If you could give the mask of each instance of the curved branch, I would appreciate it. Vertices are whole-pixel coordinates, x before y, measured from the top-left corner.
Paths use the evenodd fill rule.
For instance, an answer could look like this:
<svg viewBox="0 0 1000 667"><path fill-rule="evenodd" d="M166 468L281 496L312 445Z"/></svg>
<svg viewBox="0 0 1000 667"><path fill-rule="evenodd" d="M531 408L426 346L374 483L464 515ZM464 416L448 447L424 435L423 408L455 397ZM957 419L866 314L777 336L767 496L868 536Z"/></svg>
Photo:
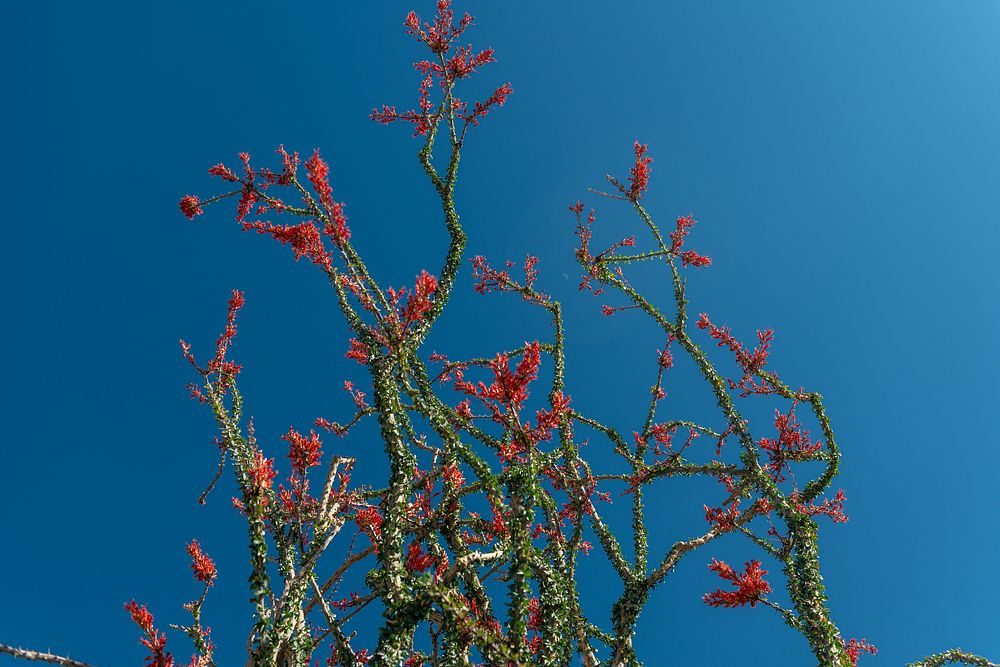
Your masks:
<svg viewBox="0 0 1000 667"><path fill-rule="evenodd" d="M0 644L0 653L6 653L18 658L34 661L39 661L62 665L65 667L93 667L92 665L66 657L60 656L53 654L47 653Z"/></svg>
<svg viewBox="0 0 1000 667"><path fill-rule="evenodd" d="M918 661L909 664L905 667L936 667L951 663L959 663L981 667L999 667L996 663L990 661L985 658L963 651L958 648L953 648L941 653L928 656Z"/></svg>

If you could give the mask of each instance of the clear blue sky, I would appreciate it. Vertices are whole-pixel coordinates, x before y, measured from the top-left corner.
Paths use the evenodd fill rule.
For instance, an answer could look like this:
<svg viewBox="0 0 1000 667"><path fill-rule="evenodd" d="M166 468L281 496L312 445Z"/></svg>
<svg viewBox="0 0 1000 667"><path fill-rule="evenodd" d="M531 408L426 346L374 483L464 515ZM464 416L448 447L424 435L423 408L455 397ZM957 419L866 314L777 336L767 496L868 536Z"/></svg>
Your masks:
<svg viewBox="0 0 1000 667"><path fill-rule="evenodd" d="M577 292L570 204L609 172L626 175L633 138L648 143L655 160L648 206L663 223L690 212L699 220L690 244L716 261L689 281L693 305L750 338L757 327L777 330L772 365L788 381L823 393L845 456L838 485L846 490L851 523L822 527L823 569L835 618L847 637L865 637L882 651L862 665L893 665L956 645L1000 659L997 391L1000 320L1000 5L990 0L932 1L581 2L462 3L478 19L470 40L496 49L498 61L479 76L480 91L510 80L516 95L469 137L458 198L471 252L496 259L540 255L543 286L566 303L574 405L631 429L640 418L659 338L638 316L600 317L596 300ZM228 210L214 209L190 223L176 209L179 196L217 192L205 169L244 150L268 160L279 143L304 153L321 146L359 247L385 284L409 284L420 268L437 268L445 237L407 129L375 126L366 117L375 104L411 105L418 81L409 63L424 56L400 28L408 8L430 15L433 3L180 2L6 3L2 25L5 229L0 271L4 287L0 515L0 639L115 667L138 663L143 653L121 604L133 597L148 603L162 625L186 620L179 605L198 594L182 549L193 536L218 560L222 575L204 610L226 665L239 661L248 615L244 532L223 488L204 508L194 502L216 465L211 419L182 388L192 378L176 344L182 335L205 354L222 324L228 290L242 288L248 297L235 354L246 364L244 387L266 448L282 457L281 432L350 410L339 385L363 369L344 359L346 332L321 275L269 240L239 233ZM736 536L683 562L641 617L638 647L651 666L810 665L806 644L767 609L710 610L698 598L717 584L704 566L712 554L740 563L755 553ZM512 299L482 298L462 288L431 344L454 357L485 354L548 334L542 318ZM655 494L654 550L703 526L700 486ZM591 198L608 239L641 231L624 206ZM361 436L339 450L365 457L362 474L377 475L382 445ZM595 562L591 576L597 596L616 592L605 567ZM704 403L704 388L676 389L678 410ZM189 654L181 637L173 637L179 659Z"/></svg>

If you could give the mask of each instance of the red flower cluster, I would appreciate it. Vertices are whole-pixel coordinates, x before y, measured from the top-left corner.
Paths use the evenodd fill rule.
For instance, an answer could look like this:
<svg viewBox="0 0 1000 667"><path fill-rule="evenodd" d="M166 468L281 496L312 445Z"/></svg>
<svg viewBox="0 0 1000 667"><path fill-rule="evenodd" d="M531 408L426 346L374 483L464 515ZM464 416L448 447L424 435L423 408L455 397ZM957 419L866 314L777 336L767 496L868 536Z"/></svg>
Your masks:
<svg viewBox="0 0 1000 667"><path fill-rule="evenodd" d="M273 468L273 459L266 458L260 450L254 450L254 457L247 472L249 477L249 490L257 497L263 500L267 498L266 494L272 487L272 481L276 474Z"/></svg>
<svg viewBox="0 0 1000 667"><path fill-rule="evenodd" d="M193 540L187 547L187 552L192 559L191 567L195 577L199 581L209 586L213 586L217 571L215 564L212 559L203 553L197 540Z"/></svg>
<svg viewBox="0 0 1000 667"><path fill-rule="evenodd" d="M738 504L734 502L725 509L710 507L705 504L706 521L716 526L723 531L728 531L733 530L736 526L736 522L740 515L740 510Z"/></svg>
<svg viewBox="0 0 1000 667"><path fill-rule="evenodd" d="M525 300L540 304L548 303L548 297L534 289L534 285L539 273L538 267L539 259L529 254L525 259L523 266L525 277L523 285L514 280L510 274L510 270L515 266L515 262L511 260L505 261L505 270L501 270L491 267L484 256L476 256L471 259L473 270L472 276L475 282L474 289L478 294L485 294L495 292L507 292L520 293Z"/></svg>
<svg viewBox="0 0 1000 667"><path fill-rule="evenodd" d="M698 267L703 267L711 265L712 261L709 257L701 255L693 250L681 251L685 238L696 222L692 216L677 217L676 224L676 230L670 233L671 243L671 253L681 258L683 266L692 265Z"/></svg>
<svg viewBox="0 0 1000 667"><path fill-rule="evenodd" d="M513 89L510 83L506 83L497 88L486 100L481 102L477 101L474 106L472 112L466 115L465 118L471 125L477 126L480 119L486 116L491 108L495 106L503 106L509 96L513 93Z"/></svg>
<svg viewBox="0 0 1000 667"><path fill-rule="evenodd" d="M646 155L647 149L647 144L641 144L636 140L634 144L635 164L630 170L629 182L627 186L612 176L606 177L627 199L637 203L648 187L649 177L651 170L650 165L653 160L650 156Z"/></svg>
<svg viewBox="0 0 1000 667"><path fill-rule="evenodd" d="M421 544L417 541L413 541L408 548L406 563L407 570L412 573L416 573L423 572L436 565L437 560L434 556L423 551Z"/></svg>
<svg viewBox="0 0 1000 667"><path fill-rule="evenodd" d="M355 521L359 528L365 531L369 536L373 544L377 545L377 541L381 535L381 527L383 522L383 518L379 511L373 507L364 507L357 510Z"/></svg>
<svg viewBox="0 0 1000 667"><path fill-rule="evenodd" d="M499 414L499 410L493 402L499 403L518 412L528 397L528 385L536 379L540 365L540 345L537 341L526 345L524 353L515 370L511 372L507 355L499 353L490 364L495 379L489 387L482 382L476 384L460 379L455 382L456 389L479 398L492 407L495 414Z"/></svg>
<svg viewBox="0 0 1000 667"><path fill-rule="evenodd" d="M314 264L328 271L332 270L332 256L325 246L319 230L313 222L304 222L293 225L279 225L264 221L242 222L244 231L254 230L260 234L268 234L283 245L287 244L291 246L296 261L302 257L306 257Z"/></svg>
<svg viewBox="0 0 1000 667"><path fill-rule="evenodd" d="M760 561L752 561L745 563L745 573L738 573L725 562L714 560L707 566L723 579L736 585L736 591L724 591L720 589L706 594L702 597L705 603L714 607L736 607L748 604L753 607L760 601L762 596L772 590L770 585L762 578L768 571L762 570Z"/></svg>
<svg viewBox="0 0 1000 667"><path fill-rule="evenodd" d="M195 216L203 213L200 201L198 197L190 195L186 195L180 200L179 205L180 209L185 216L192 220Z"/></svg>
<svg viewBox="0 0 1000 667"><path fill-rule="evenodd" d="M852 638L844 646L852 665L857 666L857 662L862 652L866 652L872 655L876 655L878 651L876 647L870 644L864 639L859 640Z"/></svg>
<svg viewBox="0 0 1000 667"><path fill-rule="evenodd" d="M158 631L153 625L154 618L145 605L139 606L134 600L124 605L132 619L145 635L140 641L150 652L145 661L148 667L174 667L174 661L171 654L165 650L167 640L165 634Z"/></svg>
<svg viewBox="0 0 1000 667"><path fill-rule="evenodd" d="M597 277L597 268L595 258L591 252L590 247L592 236L592 227L595 220L595 211L591 209L585 221L582 215L584 207L582 202L578 201L573 205L569 206L569 210L574 213L577 219L577 226L575 233L579 240L580 246L574 250L577 261L588 270L588 274L583 276L579 285L579 290L589 289L596 297L605 291L600 287L593 287L591 280Z"/></svg>
<svg viewBox="0 0 1000 667"><path fill-rule="evenodd" d="M761 438L757 445L768 455L769 461L763 466L775 481L780 482L785 480L784 471L788 469L788 462L809 460L822 449L821 441L812 442L809 437L809 431L803 429L798 422L794 412L795 404L794 402L786 415L775 409L774 423L779 435L776 439Z"/></svg>
<svg viewBox="0 0 1000 667"><path fill-rule="evenodd" d="M446 484L450 485L457 489L462 487L465 482L464 476L460 469L457 465L445 464L442 469L442 477Z"/></svg>
<svg viewBox="0 0 1000 667"><path fill-rule="evenodd" d="M486 101L476 102L470 112L467 103L453 96L452 90L456 82L473 74L482 66L495 61L492 48L474 54L471 45L459 47L448 57L455 40L472 23L472 17L467 13L456 26L449 0L439 0L436 17L433 23L422 23L418 15L411 11L404 21L407 33L413 35L428 47L436 57L414 63L414 67L423 77L419 89L418 109L400 112L394 106L383 105L381 110L374 108L370 115L371 120L384 124L390 124L396 121L408 122L414 125L414 136L427 135L447 113L453 113L465 121L465 127L478 125L479 120L487 115L493 106L502 106L513 91L509 83L499 86ZM432 111L436 106L428 97L435 77L446 98L437 112ZM450 108L446 101L450 98Z"/></svg>
<svg viewBox="0 0 1000 667"><path fill-rule="evenodd" d="M305 164L309 181L318 195L328 217L323 231L334 243L339 248L343 248L352 235L346 224L346 217L343 211L344 205L333 200L331 186L329 182L329 166L321 157L317 148L311 157L307 160Z"/></svg>
<svg viewBox="0 0 1000 667"><path fill-rule="evenodd" d="M209 168L209 174L228 182L241 183L241 190L220 195L204 202L189 194L181 199L180 206L183 213L190 218L202 212L202 206L237 193L241 195L237 208L236 220L243 223L243 229L269 235L283 243L292 245L296 260L304 256L330 272L332 256L325 246L321 235L328 237L337 248L343 248L351 235L346 223L343 204L333 200L329 177L329 166L320 156L318 148L305 164L308 178L319 200L319 204L297 183L296 176L299 160L298 153L288 154L282 145L275 151L281 156L283 168L279 174L265 167L255 171L250 164L250 155L243 152L239 156L244 166L244 176L240 175L221 163ZM293 209L298 215L313 214L323 222L321 234L317 221L311 220L293 225L280 225L265 221L244 221L259 201L258 214L271 209L281 213L291 209L283 201L266 193L270 186L288 186L295 185L302 192L303 209Z"/></svg>
<svg viewBox="0 0 1000 667"><path fill-rule="evenodd" d="M674 339L674 337L671 333L668 337L663 350L657 350L658 356L658 366L664 370L670 369L673 365L674 361L670 346Z"/></svg>
<svg viewBox="0 0 1000 667"><path fill-rule="evenodd" d="M410 324L419 322L432 307L431 298L436 291L438 286L437 278L424 270L416 279L414 287L408 298L401 315L402 329L406 329Z"/></svg>
<svg viewBox="0 0 1000 667"><path fill-rule="evenodd" d="M293 471L301 477L305 475L307 469L318 464L322 454L320 437L311 429L308 437L301 435L291 427L281 438L289 443L289 450L288 457L292 463Z"/></svg>
<svg viewBox="0 0 1000 667"><path fill-rule="evenodd" d="M822 515L830 517L835 523L846 523L850 518L844 513L844 505L847 499L844 491L841 489L836 492L834 499L825 498L818 506L814 503L804 504L799 501L797 493L792 495L791 499L795 504L796 509L804 514L811 516L815 516Z"/></svg>
<svg viewBox="0 0 1000 667"><path fill-rule="evenodd" d="M634 201L636 201L641 198L648 186L649 176L651 170L650 165L653 159L646 155L647 148L647 144L641 144L636 140L634 144L635 160L635 165L630 171L630 175L629 179L630 185L627 196Z"/></svg>
<svg viewBox="0 0 1000 667"><path fill-rule="evenodd" d="M216 340L216 354L209 362L206 369L201 369L190 351L191 346L182 339L179 341L184 358L204 376L214 373L218 374L216 385L223 393L242 369L242 366L225 358L232 341L237 333L236 321L238 313L245 303L244 293L234 289L228 302L227 323L223 331ZM201 403L207 400L197 385L189 384L188 388L193 398L197 398Z"/></svg>
<svg viewBox="0 0 1000 667"><path fill-rule="evenodd" d="M710 321L709 316L705 313L701 313L696 326L703 330L708 330L710 337L718 341L718 347L727 347L735 354L737 362L743 371L743 376L740 382L729 381L731 389L740 388L744 391L740 396L747 396L752 393L763 394L770 394L773 390L765 385L758 385L754 378L765 366L768 358L770 345L775 337L772 329L757 331L759 345L751 351L733 336L729 327L718 327Z"/></svg>
<svg viewBox="0 0 1000 667"><path fill-rule="evenodd" d="M466 12L457 27L454 23L454 14L450 7L450 0L438 0L436 17L434 23L425 23L421 28L421 19L414 11L410 11L404 19L404 24L407 33L413 35L420 41L424 43L435 53L444 53L448 51L453 41L464 32L467 27L472 23L473 17Z"/></svg>
<svg viewBox="0 0 1000 667"><path fill-rule="evenodd" d="M350 350L345 355L346 357L357 361L362 364L367 364L370 359L370 352L368 346L361 342L355 338L349 340Z"/></svg>
<svg viewBox="0 0 1000 667"><path fill-rule="evenodd" d="M454 55L444 62L444 66L438 63L429 61L421 61L414 64L415 68L422 73L435 75L445 83L450 83L456 80L468 77L476 71L479 67L495 61L493 49L489 48L482 51L477 54L473 54L471 45L458 48Z"/></svg>
<svg viewBox="0 0 1000 667"><path fill-rule="evenodd" d="M243 152L238 155L244 165L245 179L241 179L236 173L221 163L209 168L208 173L229 182L240 182L242 186L241 197L237 207L236 221L242 222L259 198L255 184L255 174L250 165L250 154Z"/></svg>
<svg viewBox="0 0 1000 667"><path fill-rule="evenodd" d="M366 410L370 407L365 400L366 393L356 389L351 381L344 381L343 390L349 394L359 410Z"/></svg>

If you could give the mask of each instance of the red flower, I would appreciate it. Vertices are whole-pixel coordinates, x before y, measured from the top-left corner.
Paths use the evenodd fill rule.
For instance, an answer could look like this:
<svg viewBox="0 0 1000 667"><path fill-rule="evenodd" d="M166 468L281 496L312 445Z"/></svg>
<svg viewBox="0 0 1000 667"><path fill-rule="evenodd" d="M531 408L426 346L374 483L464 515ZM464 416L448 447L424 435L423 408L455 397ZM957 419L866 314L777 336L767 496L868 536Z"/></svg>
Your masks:
<svg viewBox="0 0 1000 667"><path fill-rule="evenodd" d="M775 337L772 329L757 331L759 345L751 351L735 338L728 327L719 327L712 323L707 314L701 313L696 325L699 329L708 330L710 337L717 340L719 347L728 347L735 355L738 363L742 369L744 374L740 382L729 381L730 388L743 388L742 397L753 393L766 394L772 391L767 385L757 385L754 378L765 366L768 358L770 345Z"/></svg>
<svg viewBox="0 0 1000 667"><path fill-rule="evenodd" d="M450 0L437 0L437 11L434 23L426 23L421 28L421 19L414 11L410 11L404 20L404 25L408 34L412 34L419 40L423 42L435 53L444 53L449 49L451 44L472 22L472 16L466 13L458 25L454 25L454 14L450 7Z"/></svg>
<svg viewBox="0 0 1000 667"><path fill-rule="evenodd" d="M809 431L803 429L797 420L794 410L796 405L794 402L786 415L775 409L775 426L778 431L777 439L761 438L758 443L759 448L768 454L769 461L763 467L768 471L774 481L785 481L784 471L788 469L788 462L808 460L814 457L822 448L822 443L818 441L814 442L810 440Z"/></svg>
<svg viewBox="0 0 1000 667"><path fill-rule="evenodd" d="M235 182L239 180L239 177L230 169L223 164L219 163L208 170L208 174L222 178L224 180L231 182Z"/></svg>
<svg viewBox="0 0 1000 667"><path fill-rule="evenodd" d="M829 517L836 523L846 523L849 519L844 510L844 505L847 499L842 489L836 492L834 499L825 498L818 506L815 503L805 504L798 502L797 494L793 494L791 498L795 503L796 509L804 514L811 516L824 515Z"/></svg>
<svg viewBox="0 0 1000 667"><path fill-rule="evenodd" d="M258 199L257 192L254 185L255 179L255 175L250 165L250 158L249 154L244 152L238 155L244 164L244 171L246 175L246 180L235 179L242 183L243 187L240 200L237 207L237 221L242 222ZM228 175L236 176L227 169L227 174L222 177L229 181Z"/></svg>
<svg viewBox="0 0 1000 667"><path fill-rule="evenodd" d="M291 245L295 261L305 256L313 263L330 272L332 264L332 256L324 245L319 231L314 222L304 222L294 225L275 225L268 221L243 222L244 231L254 230L261 234L269 234L283 245L287 244Z"/></svg>
<svg viewBox="0 0 1000 667"><path fill-rule="evenodd" d="M359 528L367 532L374 545L381 536L381 529L383 518L377 509L373 507L363 507L356 512L355 522Z"/></svg>
<svg viewBox="0 0 1000 667"><path fill-rule="evenodd" d="M649 166L653 159L646 155L647 145L635 141L634 145L635 159L635 165L630 171L630 176L629 180L631 186L628 193L629 198L635 201L641 198L648 186L649 176L651 170Z"/></svg>
<svg viewBox="0 0 1000 667"><path fill-rule="evenodd" d="M237 332L236 320L239 311L243 306L245 301L243 293L234 289L228 302L227 325L217 339L215 356L208 362L206 371L199 368L194 357L190 351L191 346L183 340L180 341L184 357L203 375L218 373L216 387L224 392L242 368L239 364L225 359L229 347ZM196 385L187 385L193 396L203 403L207 399Z"/></svg>
<svg viewBox="0 0 1000 667"><path fill-rule="evenodd" d="M217 570L213 560L203 553L197 540L193 540L187 547L187 552L192 559L191 567L196 579L209 586L213 586L215 578L217 574Z"/></svg>
<svg viewBox="0 0 1000 667"><path fill-rule="evenodd" d="M458 466L446 464L442 468L442 477L445 481L456 489L460 488L464 485L465 479L463 474Z"/></svg>
<svg viewBox="0 0 1000 667"><path fill-rule="evenodd" d="M424 270L416 279L414 289L410 294L402 313L402 326L404 330L412 323L419 322L432 307L431 297L437 290L438 283L435 277Z"/></svg>
<svg viewBox="0 0 1000 667"><path fill-rule="evenodd" d="M462 418L472 420L474 415L471 410L470 399L465 399L458 404L455 409L456 413Z"/></svg>
<svg viewBox="0 0 1000 667"><path fill-rule="evenodd" d="M317 148L305 164L308 178L314 189L319 196L320 202L329 216L324 232L335 244L338 248L342 248L349 239L351 234L346 224L346 217L343 212L343 204L334 201L332 197L332 190L329 180L329 166L321 157ZM301 255L297 253L296 258Z"/></svg>
<svg viewBox="0 0 1000 667"><path fill-rule="evenodd" d="M649 176L651 170L650 165L653 159L646 155L647 149L647 144L641 144L636 140L634 144L635 164L630 170L629 183L628 187L609 175L608 179L624 196L636 203L643 195L648 186Z"/></svg>
<svg viewBox="0 0 1000 667"><path fill-rule="evenodd" d="M461 46L448 55L456 38L472 23L472 17L466 13L457 26L450 5L450 0L438 0L437 13L434 23L422 23L420 17L414 12L409 12L404 21L406 31L428 46L435 57L414 63L414 67L423 77L419 90L418 109L399 112L395 106L383 105L380 110L374 107L370 115L371 120L384 124L390 124L396 121L404 121L414 124L414 136L427 135L448 112L466 121L466 125L474 126L495 106L502 106L513 91L509 83L501 86L485 101L476 103L472 110L468 112L468 104L451 94L451 108L434 111L436 104L430 101L429 95L435 77L446 94L451 93L456 82L473 74L481 67L494 61L493 48L474 53L471 45Z"/></svg>
<svg viewBox="0 0 1000 667"><path fill-rule="evenodd" d="M688 250L680 254L683 266L692 265L696 267L705 267L711 265L712 261L711 258L699 254L693 250Z"/></svg>
<svg viewBox="0 0 1000 667"><path fill-rule="evenodd" d="M406 565L408 571L412 573L422 572L434 566L437 559L430 554L424 552L420 542L414 541L408 549Z"/></svg>
<svg viewBox="0 0 1000 667"><path fill-rule="evenodd" d="M470 261L473 267L474 291L480 294L495 292L511 292L521 294L522 299L541 305L549 303L548 297L533 288L539 274L539 258L528 254L524 261L523 266L525 277L523 286L511 277L510 269L516 264L511 259L505 262L506 270L492 268L484 256L475 256Z"/></svg>
<svg viewBox="0 0 1000 667"><path fill-rule="evenodd" d="M370 359L370 354L368 346L354 338L349 340L350 347L349 351L344 355L347 357L355 360L362 364L367 364Z"/></svg>
<svg viewBox="0 0 1000 667"><path fill-rule="evenodd" d="M472 112L464 117L468 122L474 126L478 125L479 119L485 117L493 106L503 106L509 96L513 93L513 89L510 83L506 83L496 89L492 95L483 102L476 102Z"/></svg>
<svg viewBox="0 0 1000 667"><path fill-rule="evenodd" d="M741 574L734 571L732 567L722 561L713 560L708 567L723 579L737 585L736 591L724 591L720 589L703 595L703 599L706 604L716 607L736 607L748 604L753 608L761 599L762 595L772 590L768 582L764 581L763 577L768 571L762 570L760 561L752 561L745 564L745 572Z"/></svg>
<svg viewBox="0 0 1000 667"><path fill-rule="evenodd" d="M684 242L684 240L689 231L696 223L691 215L676 218L676 228L674 232L671 232L670 237L672 242L671 251L674 255L678 254Z"/></svg>
<svg viewBox="0 0 1000 667"><path fill-rule="evenodd" d="M182 213L189 219L193 219L195 216L203 213L199 198L191 195L186 195L179 201L179 206Z"/></svg>
<svg viewBox="0 0 1000 667"><path fill-rule="evenodd" d="M140 607L134 600L124 605L132 619L142 630L146 636L139 641L151 652L145 660L148 667L174 667L174 661L171 654L165 651L166 641L166 635L156 630L153 626L153 617L144 604Z"/></svg>
<svg viewBox="0 0 1000 667"><path fill-rule="evenodd" d="M670 233L671 243L670 253L681 258L683 266L692 265L698 267L702 267L709 266L712 262L711 258L699 254L692 250L681 252L685 238L691 229L696 223L692 216L688 216L678 217L676 221L676 230Z"/></svg>
<svg viewBox="0 0 1000 667"><path fill-rule="evenodd" d="M134 600L125 605L125 610L129 612L132 619L144 632L149 633L153 632L153 617L144 604L140 607Z"/></svg>
<svg viewBox="0 0 1000 667"><path fill-rule="evenodd" d="M319 197L322 204L328 207L332 206L332 189L329 182L329 165L320 157L319 150L315 149L314 154L305 162L308 178Z"/></svg>
<svg viewBox="0 0 1000 667"><path fill-rule="evenodd" d="M878 652L876 647L870 644L864 639L859 640L852 638L844 646L852 665L857 666L857 660L862 652L866 652L875 656Z"/></svg>
<svg viewBox="0 0 1000 667"><path fill-rule="evenodd" d="M493 57L493 49L487 49L477 54L473 55L471 46L458 47L459 48L452 57L445 62L444 74L448 81L464 78L475 72L477 68L495 61Z"/></svg>
<svg viewBox="0 0 1000 667"><path fill-rule="evenodd" d="M293 470L300 476L304 476L307 469L318 464L322 455L321 446L321 441L316 433L310 429L308 437L301 435L291 427L290 430L280 438L290 443L288 457L291 461Z"/></svg>
<svg viewBox="0 0 1000 667"><path fill-rule="evenodd" d="M273 460L266 458L260 450L254 450L254 457L247 472L249 476L249 486L248 491L257 496L262 496L267 491L271 489L272 481L276 474L273 468Z"/></svg>
<svg viewBox="0 0 1000 667"><path fill-rule="evenodd" d="M738 504L734 503L726 509L710 507L706 505L704 507L706 514L706 521L716 526L722 531L728 531L733 530L736 526L736 522L740 515Z"/></svg>
<svg viewBox="0 0 1000 667"><path fill-rule="evenodd" d="M490 364L494 374L493 384L487 386L481 382L476 385L463 380L456 381L456 389L488 401L496 401L517 411L528 398L528 385L536 379L540 364L540 345L537 341L526 346L524 353L514 372L511 372L507 355L499 353ZM493 405L494 413L499 413Z"/></svg>
<svg viewBox="0 0 1000 667"><path fill-rule="evenodd" d="M673 356L669 345L674 341L674 336L670 335L663 350L658 350L658 364L661 369L668 370L673 366L674 362Z"/></svg>

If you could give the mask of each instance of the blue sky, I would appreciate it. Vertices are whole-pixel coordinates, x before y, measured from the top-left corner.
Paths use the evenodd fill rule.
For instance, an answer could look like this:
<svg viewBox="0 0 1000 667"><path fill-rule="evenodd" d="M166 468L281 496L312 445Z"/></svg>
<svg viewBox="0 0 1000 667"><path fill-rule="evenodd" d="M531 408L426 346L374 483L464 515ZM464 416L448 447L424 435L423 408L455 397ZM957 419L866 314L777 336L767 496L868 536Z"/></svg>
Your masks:
<svg viewBox="0 0 1000 667"><path fill-rule="evenodd" d="M496 48L497 61L478 78L481 94L509 80L516 94L469 137L458 199L472 254L520 259L529 251L541 257L541 284L567 306L570 392L577 407L629 428L640 420L660 339L638 316L601 317L600 300L578 293L570 203L581 198L598 209L599 234L610 241L642 230L625 207L587 194L608 173L626 175L634 138L648 143L655 161L647 207L663 223L690 212L700 221L689 242L715 262L689 278L692 309L729 324L746 339L759 327L777 330L771 366L790 383L823 392L844 456L841 478L851 522L822 527L823 570L834 616L847 637L865 637L881 650L862 665L896 665L955 645L999 659L997 409L1000 251L1000 7L994 2L618 2L583 1L571 3L469 3L456 6L477 16L471 41ZM339 385L363 370L343 357L347 333L321 275L273 243L238 231L228 210L214 209L190 223L176 211L179 196L218 191L204 170L245 150L267 161L278 144L306 153L319 146L331 164L335 198L344 201L358 247L383 283L399 286L439 263L445 237L407 129L370 124L366 115L375 104L413 105L418 79L409 64L424 56L400 28L408 8L430 15L432 3L204 2L9 4L0 34L6 68L4 189L7 226L0 265L4 297L3 459L0 642L44 648L106 666L135 664L143 655L121 603L134 597L147 603L162 624L185 621L180 605L197 594L183 549L193 536L220 562L220 580L205 609L225 663L239 661L247 615L243 531L223 489L203 508L194 502L215 469L211 419L183 390L192 378L176 347L181 336L206 353L222 323L228 290L240 287L248 296L235 353L246 366L243 386L266 448L281 458L280 433L351 409ZM649 665L798 665L809 661L807 646L768 609L710 610L699 597L717 584L704 566L713 555L741 563L755 553L736 537L694 554L655 595L640 622L637 645ZM456 358L486 354L547 334L543 318L515 300L475 296L467 279L430 344ZM701 527L702 488L680 486L652 494L654 550ZM382 445L364 433L342 445L364 459L360 473L378 476ZM706 391L678 380L676 409L704 410ZM595 597L616 593L598 562L591 569ZM669 296L654 278L649 293Z"/></svg>

